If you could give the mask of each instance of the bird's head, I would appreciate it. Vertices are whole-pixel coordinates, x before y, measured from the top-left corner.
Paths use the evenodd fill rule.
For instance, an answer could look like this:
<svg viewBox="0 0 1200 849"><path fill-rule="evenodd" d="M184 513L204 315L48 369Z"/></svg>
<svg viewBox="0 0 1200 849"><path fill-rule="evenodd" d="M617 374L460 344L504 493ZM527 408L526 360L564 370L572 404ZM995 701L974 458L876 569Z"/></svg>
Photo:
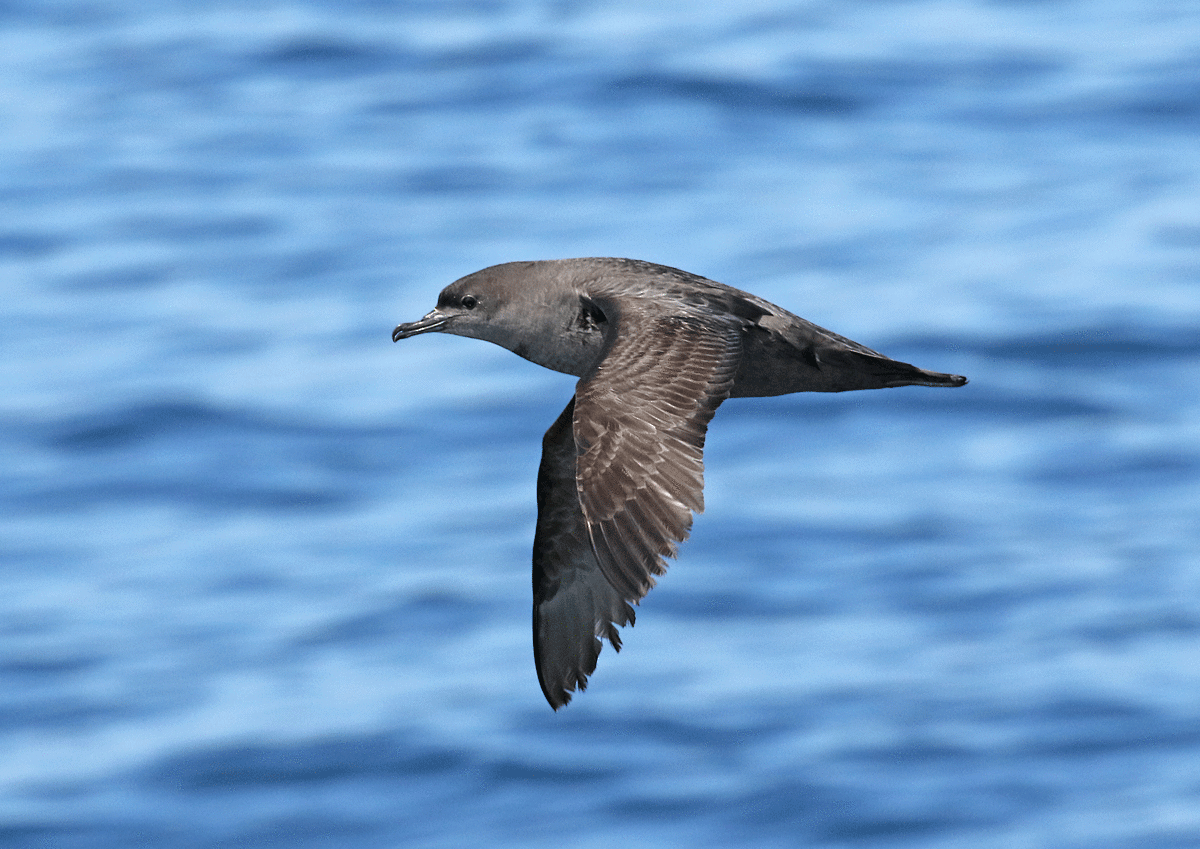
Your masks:
<svg viewBox="0 0 1200 849"><path fill-rule="evenodd" d="M511 348L509 342L515 330L528 322L537 301L537 270L538 263L510 263L484 269L459 279L441 291L435 308L419 320L398 325L392 333L393 342L428 332L441 332L486 340Z"/></svg>

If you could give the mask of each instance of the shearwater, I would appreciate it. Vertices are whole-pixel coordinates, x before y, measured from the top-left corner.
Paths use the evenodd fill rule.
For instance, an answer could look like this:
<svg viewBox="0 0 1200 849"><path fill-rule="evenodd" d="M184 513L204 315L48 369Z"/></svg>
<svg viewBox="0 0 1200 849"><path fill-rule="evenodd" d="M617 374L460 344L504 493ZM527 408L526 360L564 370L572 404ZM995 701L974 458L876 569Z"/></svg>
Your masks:
<svg viewBox="0 0 1200 849"><path fill-rule="evenodd" d="M689 532L693 514L703 511L703 448L707 427L717 407L728 398L777 395L806 391L832 392L917 385L954 387L966 384L966 377L929 371L890 358L811 323L759 297L672 267L618 257L502 263L463 277L442 290L435 308L421 319L395 327L393 341L435 331L491 341L539 365L579 377L574 396L545 435L537 485L538 514L533 547L533 637L535 664L543 693L555 711L586 687L605 638L620 651L618 627L634 623L633 605L645 596Z"/></svg>

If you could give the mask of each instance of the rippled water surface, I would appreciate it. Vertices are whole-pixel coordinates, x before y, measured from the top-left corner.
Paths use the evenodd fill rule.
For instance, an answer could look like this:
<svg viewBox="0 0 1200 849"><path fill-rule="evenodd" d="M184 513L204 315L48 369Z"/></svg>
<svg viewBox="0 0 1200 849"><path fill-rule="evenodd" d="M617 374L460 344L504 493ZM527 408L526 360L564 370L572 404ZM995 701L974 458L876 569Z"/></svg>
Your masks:
<svg viewBox="0 0 1200 849"><path fill-rule="evenodd" d="M1200 845L1200 90L1200 13L1192 2L747 2L711 8L682 3L9 3L0 10L0 355L0 846L17 847L761 846L1178 849ZM496 261L588 255L635 256L684 268L754 292L896 358L971 377L969 387L732 400L718 412L708 439L706 512L616 654L606 649L589 691L555 715L541 699L529 646L529 562L540 437L573 391L573 381L471 339L428 336L392 345L390 328L427 311L446 282Z"/></svg>

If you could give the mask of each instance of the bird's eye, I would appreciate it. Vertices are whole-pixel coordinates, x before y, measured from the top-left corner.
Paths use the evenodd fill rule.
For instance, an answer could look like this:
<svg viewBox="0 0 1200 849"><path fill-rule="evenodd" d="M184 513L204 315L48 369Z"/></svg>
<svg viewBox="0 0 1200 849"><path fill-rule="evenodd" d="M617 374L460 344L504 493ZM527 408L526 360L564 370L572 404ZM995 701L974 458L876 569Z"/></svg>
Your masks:
<svg viewBox="0 0 1200 849"><path fill-rule="evenodd" d="M473 296L463 296L460 302L463 309L471 310L475 308L477 304L477 299Z"/></svg>

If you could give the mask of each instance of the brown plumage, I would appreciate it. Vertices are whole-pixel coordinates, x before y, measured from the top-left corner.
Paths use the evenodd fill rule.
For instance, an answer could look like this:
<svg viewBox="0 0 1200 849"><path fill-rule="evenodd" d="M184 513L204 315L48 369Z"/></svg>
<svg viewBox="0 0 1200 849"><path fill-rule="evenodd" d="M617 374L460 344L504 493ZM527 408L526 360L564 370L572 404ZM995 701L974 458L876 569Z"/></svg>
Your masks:
<svg viewBox="0 0 1200 849"><path fill-rule="evenodd" d="M484 269L450 284L440 295L437 308L418 321L396 326L394 341L434 330L492 341L536 363L580 377L574 397L545 435L537 488L538 514L533 553L533 622L535 663L543 692L554 710L568 703L573 691L585 689L605 638L619 651L618 627L634 623L633 604L645 596L689 532L693 514L703 511L703 446L708 423L725 398L915 385L962 386L965 377L926 371L889 358L817 326L755 296L673 268L627 259L590 258L504 264Z"/></svg>

